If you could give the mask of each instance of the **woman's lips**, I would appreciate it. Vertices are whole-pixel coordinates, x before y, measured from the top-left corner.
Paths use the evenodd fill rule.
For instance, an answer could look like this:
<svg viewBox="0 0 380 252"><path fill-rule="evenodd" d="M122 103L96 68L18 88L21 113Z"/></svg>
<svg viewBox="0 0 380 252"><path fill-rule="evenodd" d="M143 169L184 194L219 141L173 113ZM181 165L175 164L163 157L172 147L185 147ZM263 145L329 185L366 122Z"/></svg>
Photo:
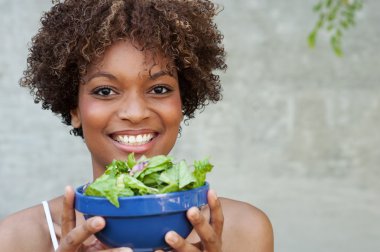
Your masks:
<svg viewBox="0 0 380 252"><path fill-rule="evenodd" d="M153 146L155 138L158 136L158 133L151 132L139 133L133 133L130 132L126 133L121 133L113 134L110 136L114 142L117 148L121 150L123 152L129 153L133 152L137 154L141 154L147 152Z"/></svg>
<svg viewBox="0 0 380 252"><path fill-rule="evenodd" d="M117 135L112 137L114 140L122 144L127 145L131 145L135 146L139 145L143 145L149 142L154 138L155 134L151 133L146 133L148 134L127 135Z"/></svg>

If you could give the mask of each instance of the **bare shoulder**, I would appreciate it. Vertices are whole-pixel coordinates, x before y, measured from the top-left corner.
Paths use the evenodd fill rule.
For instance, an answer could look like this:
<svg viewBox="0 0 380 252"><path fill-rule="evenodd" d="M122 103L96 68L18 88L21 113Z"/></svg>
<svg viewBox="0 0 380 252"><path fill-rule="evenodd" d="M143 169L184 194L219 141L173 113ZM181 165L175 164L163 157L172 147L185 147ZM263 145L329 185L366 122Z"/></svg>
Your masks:
<svg viewBox="0 0 380 252"><path fill-rule="evenodd" d="M238 251L267 252L271 252L274 250L273 241L273 231L271 223L269 219L265 213L252 205L245 202L224 198L220 198L223 210L224 218L223 243L224 251Z"/></svg>
<svg viewBox="0 0 380 252"><path fill-rule="evenodd" d="M0 221L0 242L2 251L49 251L50 246L50 240L47 239L48 229L42 205L39 205L32 207L13 214Z"/></svg>

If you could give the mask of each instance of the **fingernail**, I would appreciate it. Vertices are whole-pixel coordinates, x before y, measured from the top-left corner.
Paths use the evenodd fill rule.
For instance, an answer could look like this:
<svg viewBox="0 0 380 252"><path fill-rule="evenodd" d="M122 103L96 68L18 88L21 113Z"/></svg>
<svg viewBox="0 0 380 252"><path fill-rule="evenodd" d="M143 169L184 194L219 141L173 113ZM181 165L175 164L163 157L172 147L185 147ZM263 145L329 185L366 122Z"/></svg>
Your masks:
<svg viewBox="0 0 380 252"><path fill-rule="evenodd" d="M64 190L64 194L65 196L69 193L70 189L69 185L68 187L67 185Z"/></svg>
<svg viewBox="0 0 380 252"><path fill-rule="evenodd" d="M215 191L211 189L210 191L211 195L214 200L217 200L218 197Z"/></svg>
<svg viewBox="0 0 380 252"><path fill-rule="evenodd" d="M190 218L196 221L197 219L198 221L199 215L199 211L198 209L194 207L195 208L191 208L189 211Z"/></svg>
<svg viewBox="0 0 380 252"><path fill-rule="evenodd" d="M93 228L97 228L101 226L102 224L102 220L98 218L95 218L92 222L91 224Z"/></svg>
<svg viewBox="0 0 380 252"><path fill-rule="evenodd" d="M133 250L129 248L121 248L120 251L123 252L133 252Z"/></svg>
<svg viewBox="0 0 380 252"><path fill-rule="evenodd" d="M167 239L169 243L174 244L178 241L178 239L177 235L173 232L169 232L167 235Z"/></svg>

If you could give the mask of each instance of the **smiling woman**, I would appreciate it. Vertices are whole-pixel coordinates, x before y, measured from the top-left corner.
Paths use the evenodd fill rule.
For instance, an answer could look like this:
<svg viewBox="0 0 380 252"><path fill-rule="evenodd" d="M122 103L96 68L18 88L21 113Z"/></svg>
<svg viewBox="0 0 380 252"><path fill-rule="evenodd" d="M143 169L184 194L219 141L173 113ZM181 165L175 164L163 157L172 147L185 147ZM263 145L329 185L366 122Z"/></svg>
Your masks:
<svg viewBox="0 0 380 252"><path fill-rule="evenodd" d="M133 152L137 157L144 155L148 157L168 154L175 144L183 118L192 118L196 109L202 109L206 104L220 100L220 81L214 70L226 70L222 36L213 21L219 7L207 0L117 0L68 0L56 4L42 17L42 27L32 41L27 68L21 81L21 85L30 89L36 102L41 102L43 109L49 109L60 116L64 124L71 125L73 134L84 138L92 160L93 180L104 174L107 165L114 159L124 159ZM14 214L0 222L0 248L5 251L104 251L131 251L127 248L108 248L93 236L106 226L105 220L98 216L85 220L82 214L74 210L74 193L71 187L67 187L64 195ZM253 206L246 203L225 198L218 198L213 190L209 190L207 197L208 207L200 209L195 207L188 210L187 216L194 229L188 237L182 237L171 230L165 235L165 242L176 251L257 251L268 252L273 251L273 237L271 224L265 214Z"/></svg>

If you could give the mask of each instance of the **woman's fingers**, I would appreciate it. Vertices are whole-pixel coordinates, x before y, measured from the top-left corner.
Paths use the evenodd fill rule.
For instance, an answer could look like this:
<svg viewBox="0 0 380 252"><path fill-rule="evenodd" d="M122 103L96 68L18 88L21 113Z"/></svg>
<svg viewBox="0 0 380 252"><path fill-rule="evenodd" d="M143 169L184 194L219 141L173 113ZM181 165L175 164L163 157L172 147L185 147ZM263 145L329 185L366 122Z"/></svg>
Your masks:
<svg viewBox="0 0 380 252"><path fill-rule="evenodd" d="M199 236L201 240L201 246L205 251L212 252L217 252L221 251L221 246L222 244L221 239L223 228L224 218L220 201L217 196L214 190L209 190L208 195L208 203L210 210L210 224L208 221L201 213L199 209L195 207L190 208L187 213L187 216ZM172 230L166 234L165 239L168 244L176 251L180 252L184 251L189 252L197 251L197 252L201 251L196 244L191 244Z"/></svg>
<svg viewBox="0 0 380 252"><path fill-rule="evenodd" d="M175 232L173 231L169 231L165 236L165 241L177 252L199 252L199 249L186 241L186 240L179 235Z"/></svg>
<svg viewBox="0 0 380 252"><path fill-rule="evenodd" d="M199 236L201 240L203 249L209 252L216 252L221 250L221 239L223 227L224 219L221 204L214 190L209 190L208 195L208 203L210 210L210 224L208 221L201 213L199 209L195 207L190 208L187 213L187 216Z"/></svg>
<svg viewBox="0 0 380 252"><path fill-rule="evenodd" d="M219 238L221 239L222 235L224 220L223 212L222 209L220 201L217 196L214 190L209 190L208 195L208 202L210 209L210 223Z"/></svg>
<svg viewBox="0 0 380 252"><path fill-rule="evenodd" d="M58 251L62 252L66 251L68 252L74 251L81 246L84 241L93 234L101 230L105 226L105 222L103 218L99 217L93 217L89 219L82 225L76 227L76 216L74 206L74 201L75 195L73 190L69 185L65 189L63 204L63 210L61 223L62 237L60 243L59 249Z"/></svg>
<svg viewBox="0 0 380 252"><path fill-rule="evenodd" d="M198 208L194 207L189 209L187 213L188 219L189 219L200 238L202 242L203 246L204 249L209 252L219 251L219 248L220 238L217 234L213 229L213 228L208 222L205 217L201 214Z"/></svg>
<svg viewBox="0 0 380 252"><path fill-rule="evenodd" d="M97 232L104 228L105 224L105 222L103 218L99 217L93 217L89 219L83 224L73 229L68 233L61 239L60 246L58 251L63 252L75 251L76 249L80 247L85 240L92 235ZM118 251L120 250L115 250Z"/></svg>
<svg viewBox="0 0 380 252"><path fill-rule="evenodd" d="M74 193L73 189L69 186L68 185L65 189L63 204L63 210L61 222L62 237L65 237L71 230L75 228L76 224L76 219L74 207Z"/></svg>

